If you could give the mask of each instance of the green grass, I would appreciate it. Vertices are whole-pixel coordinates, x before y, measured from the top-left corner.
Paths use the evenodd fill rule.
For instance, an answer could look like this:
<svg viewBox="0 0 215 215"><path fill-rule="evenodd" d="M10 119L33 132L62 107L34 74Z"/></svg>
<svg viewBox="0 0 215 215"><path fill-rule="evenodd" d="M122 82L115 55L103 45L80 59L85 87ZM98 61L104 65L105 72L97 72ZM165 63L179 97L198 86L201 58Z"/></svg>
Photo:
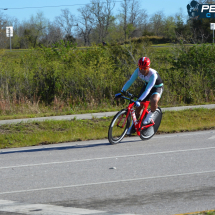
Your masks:
<svg viewBox="0 0 215 215"><path fill-rule="evenodd" d="M44 144L50 144L73 141L79 141L97 139L106 139L109 125L113 117L107 117L107 118L87 120L56 121L48 120L50 121L27 123L12 124L4 125L0 126L0 148L10 148L17 147L32 146ZM157 133L170 133L190 131L204 130L211 129L215 129L215 112L213 109L209 110L205 109L195 109L193 110L189 110L173 112L168 111L164 113L162 122L160 127Z"/></svg>
<svg viewBox="0 0 215 215"><path fill-rule="evenodd" d="M204 211L192 213L186 213L182 215L215 215L215 210L211 210L207 211Z"/></svg>
<svg viewBox="0 0 215 215"><path fill-rule="evenodd" d="M198 109L192 109L181 111L168 111L164 113L163 120L159 130L160 133L170 133L179 132L190 131L205 130L213 128L215 128L215 114L214 109L208 109L200 108Z"/></svg>

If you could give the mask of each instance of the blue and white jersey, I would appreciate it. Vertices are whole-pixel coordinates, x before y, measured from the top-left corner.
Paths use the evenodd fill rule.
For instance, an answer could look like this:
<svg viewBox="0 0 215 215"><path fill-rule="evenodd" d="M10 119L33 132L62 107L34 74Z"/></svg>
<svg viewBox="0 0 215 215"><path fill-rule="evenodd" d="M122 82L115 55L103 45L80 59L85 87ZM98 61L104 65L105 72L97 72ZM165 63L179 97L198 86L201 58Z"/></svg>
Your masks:
<svg viewBox="0 0 215 215"><path fill-rule="evenodd" d="M156 88L163 86L163 82L160 76L157 71L151 68L149 68L149 71L147 76L142 75L140 72L139 68L137 68L134 72L131 77L126 83L123 87L122 90L126 91L132 84L137 78L139 76L144 82L145 80L146 87L145 91L143 93L139 98L139 100L144 100L154 86Z"/></svg>

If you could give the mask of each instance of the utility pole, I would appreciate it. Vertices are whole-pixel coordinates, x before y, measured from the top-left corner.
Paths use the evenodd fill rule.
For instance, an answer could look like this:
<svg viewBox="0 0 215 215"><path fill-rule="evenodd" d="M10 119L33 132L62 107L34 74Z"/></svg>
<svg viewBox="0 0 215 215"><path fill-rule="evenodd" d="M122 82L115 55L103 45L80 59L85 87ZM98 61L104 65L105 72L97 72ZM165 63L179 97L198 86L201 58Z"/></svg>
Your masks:
<svg viewBox="0 0 215 215"><path fill-rule="evenodd" d="M213 45L214 43L214 33L215 27L215 23L210 23L210 29L213 30Z"/></svg>

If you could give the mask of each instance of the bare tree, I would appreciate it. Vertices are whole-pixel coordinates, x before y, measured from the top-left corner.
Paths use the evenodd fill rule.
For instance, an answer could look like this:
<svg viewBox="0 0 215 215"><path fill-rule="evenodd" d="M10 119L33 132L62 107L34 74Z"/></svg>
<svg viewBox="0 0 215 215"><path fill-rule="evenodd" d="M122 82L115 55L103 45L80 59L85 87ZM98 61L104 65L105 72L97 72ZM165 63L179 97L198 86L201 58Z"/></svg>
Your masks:
<svg viewBox="0 0 215 215"><path fill-rule="evenodd" d="M199 30L199 36L201 39L201 43L205 43L208 39L210 35L203 29L201 27Z"/></svg>
<svg viewBox="0 0 215 215"><path fill-rule="evenodd" d="M7 25L7 21L8 19L1 11L0 13L0 48L6 48L6 40L7 42L6 34L6 30L5 30Z"/></svg>
<svg viewBox="0 0 215 215"><path fill-rule="evenodd" d="M148 21L147 22L148 16L146 10L141 8L140 2L139 2L136 0L123 0L123 2L121 4L120 16L119 16L121 19L121 23L123 27L124 35L124 39L126 40L129 35L135 35L135 32L139 31L142 32L142 30L146 29L146 28Z"/></svg>
<svg viewBox="0 0 215 215"><path fill-rule="evenodd" d="M55 25L55 24L49 22L48 25L47 29L47 33L43 38L41 41L41 43L48 47L63 39L63 33L60 27Z"/></svg>
<svg viewBox="0 0 215 215"><path fill-rule="evenodd" d="M87 6L78 9L79 13L80 11L79 23L77 29L78 27L78 35L83 38L85 47L90 45L90 34L93 27L94 21L93 15L89 9L90 5L85 5Z"/></svg>
<svg viewBox="0 0 215 215"><path fill-rule="evenodd" d="M97 42L102 42L107 35L108 33L108 29L113 19L112 14L112 12L115 6L115 3L111 0L106 0L106 2L102 2L99 0L93 0L91 1L92 5L90 8L90 12L94 15L94 19L96 23L97 23L95 27L95 31L97 31L98 38Z"/></svg>
<svg viewBox="0 0 215 215"><path fill-rule="evenodd" d="M55 23L60 26L60 27L64 32L64 36L67 37L71 36L73 35L72 30L74 26L77 26L77 23L75 21L75 16L70 13L69 9L64 9L62 10L61 11L61 15L56 17L55 19Z"/></svg>
<svg viewBox="0 0 215 215"><path fill-rule="evenodd" d="M142 26L142 25L147 23L147 17L148 19L147 11L144 9L140 8L140 2L136 0L131 0L129 8L129 20L128 18L129 23L133 25L134 27L138 27Z"/></svg>
<svg viewBox="0 0 215 215"><path fill-rule="evenodd" d="M123 23L124 37L125 41L127 38L127 30L128 26L129 12L130 0L123 0L123 2L121 4L122 9L121 11Z"/></svg>

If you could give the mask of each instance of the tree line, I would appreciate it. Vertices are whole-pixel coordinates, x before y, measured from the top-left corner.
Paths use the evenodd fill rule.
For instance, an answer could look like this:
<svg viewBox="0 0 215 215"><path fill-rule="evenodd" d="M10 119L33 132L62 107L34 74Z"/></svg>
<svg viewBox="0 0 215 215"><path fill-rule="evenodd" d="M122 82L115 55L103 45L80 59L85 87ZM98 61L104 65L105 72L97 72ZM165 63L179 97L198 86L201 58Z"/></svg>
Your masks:
<svg viewBox="0 0 215 215"><path fill-rule="evenodd" d="M23 49L34 48L42 45L46 47L51 47L57 42L61 40L67 42L77 43L78 46L89 46L93 44L118 43L134 38L138 38L144 36L157 36L166 38L170 42L177 42L181 41L185 43L201 43L212 42L212 32L210 29L210 23L214 22L213 19L189 20L188 16L184 16L181 10L173 16L166 16L161 10L150 16L149 17L147 10L142 8L139 1L135 0L122 0L117 14L114 14L115 3L114 0L107 0L103 1L99 0L91 0L90 4L88 4L78 9L78 16L73 15L72 11L68 9L62 9L60 15L55 17L54 21L48 20L42 12L38 12L36 15L32 15L29 19L22 22L15 18L7 17L4 13L0 12L0 48L9 48L8 38L6 38L5 27L10 25L14 27L14 34L12 40L12 47L15 49ZM199 2L213 4L215 1L204 0Z"/></svg>

